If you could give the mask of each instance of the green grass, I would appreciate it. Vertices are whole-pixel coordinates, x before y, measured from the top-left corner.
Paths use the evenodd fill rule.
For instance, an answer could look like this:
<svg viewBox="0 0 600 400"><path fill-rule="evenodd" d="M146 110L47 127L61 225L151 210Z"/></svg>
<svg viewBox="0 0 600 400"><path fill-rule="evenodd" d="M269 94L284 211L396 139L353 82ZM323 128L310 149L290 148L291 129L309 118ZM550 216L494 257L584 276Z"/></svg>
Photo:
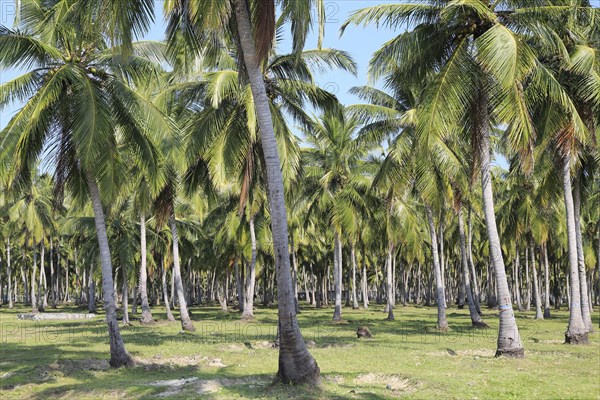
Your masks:
<svg viewBox="0 0 600 400"><path fill-rule="evenodd" d="M4 305L0 310L0 399L95 398L157 398L170 393L169 399L196 397L224 399L243 398L282 398L286 399L329 398L384 399L390 398L487 399L548 399L567 398L600 399L600 334L590 335L590 346L571 346L562 344L568 319L567 311L554 312L551 320L535 321L532 313L518 313L518 322L526 352L525 359L494 359L497 321L497 313L486 309L484 318L493 328L485 330L471 329L467 309L447 309L451 332L440 334L434 330L436 308L399 306L395 311L396 321L387 322L380 306L373 306L368 310L343 309L344 324L331 324L332 309L302 309L299 319L306 340L313 340L317 345L310 350L320 366L323 382L320 387L290 387L270 384L277 368L278 352L260 343L273 340L276 330L276 309L258 308L256 322L240 323L238 313L222 314L214 307L191 307L197 332L181 334L179 323L160 322L152 326L140 326L138 322L121 329L127 349L140 362L137 367L113 370L105 367L109 349L102 314L92 321L19 321L15 314L29 310L18 307L10 311ZM359 325L368 325L374 336L372 340L359 340L354 333ZM197 378L178 387L151 385L159 381L186 379ZM155 319L165 319L163 308L153 309ZM86 312L72 307L62 307L58 311ZM596 309L593 321L598 328L598 313Z"/></svg>

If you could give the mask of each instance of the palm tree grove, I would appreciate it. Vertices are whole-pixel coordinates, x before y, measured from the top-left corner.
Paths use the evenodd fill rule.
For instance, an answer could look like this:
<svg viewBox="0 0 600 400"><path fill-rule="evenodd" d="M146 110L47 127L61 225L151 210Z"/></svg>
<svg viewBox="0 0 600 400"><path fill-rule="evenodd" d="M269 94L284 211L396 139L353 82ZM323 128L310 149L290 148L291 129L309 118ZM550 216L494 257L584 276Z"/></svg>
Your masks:
<svg viewBox="0 0 600 400"><path fill-rule="evenodd" d="M600 399L600 2L596 0L1 0L0 11L0 399L188 399Z"/></svg>

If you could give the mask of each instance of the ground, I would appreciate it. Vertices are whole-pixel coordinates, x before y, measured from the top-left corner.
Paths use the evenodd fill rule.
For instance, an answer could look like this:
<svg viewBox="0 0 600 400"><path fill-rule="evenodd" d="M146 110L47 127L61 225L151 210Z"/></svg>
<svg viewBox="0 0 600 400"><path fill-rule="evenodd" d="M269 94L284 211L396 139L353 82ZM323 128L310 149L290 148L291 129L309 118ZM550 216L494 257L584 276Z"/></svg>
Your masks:
<svg viewBox="0 0 600 400"><path fill-rule="evenodd" d="M302 308L299 320L305 338L321 370L323 383L318 387L291 387L271 384L277 368L277 350L271 347L276 333L276 308L257 308L255 322L240 322L238 313L223 313L210 306L191 307L196 333L180 333L180 323L165 323L164 308L153 308L153 317L161 321L152 326L141 326L135 319L130 326L122 326L121 331L128 350L135 358L137 367L112 370L108 365L108 341L102 313L94 320L56 321L21 321L16 318L17 313L29 311L22 306L12 310L0 306L0 399L101 398L117 399L142 398L289 399L324 398L386 399L390 398L487 399L556 399L561 398L600 399L600 333L590 334L590 346L563 345L569 312L555 310L551 319L540 321L533 320L533 312L518 313L517 319L526 353L525 359L494 359L497 330L497 311L484 309L484 320L491 325L490 329L471 329L467 309L448 308L449 332L441 334L435 330L436 308L397 306L394 321L388 322L382 306L373 305L369 310L343 309L344 322L335 324L331 322L332 309ZM373 339L357 339L355 331L361 325L369 326ZM86 312L75 307L61 307L47 312ZM598 330L599 314L596 309L593 323Z"/></svg>

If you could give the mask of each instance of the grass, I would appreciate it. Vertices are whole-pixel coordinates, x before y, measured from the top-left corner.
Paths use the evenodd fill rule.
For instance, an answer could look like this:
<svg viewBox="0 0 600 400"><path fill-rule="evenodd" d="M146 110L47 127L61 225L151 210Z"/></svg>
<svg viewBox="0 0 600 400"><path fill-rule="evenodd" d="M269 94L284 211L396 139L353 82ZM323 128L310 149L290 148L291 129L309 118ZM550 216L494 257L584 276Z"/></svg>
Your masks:
<svg viewBox="0 0 600 400"><path fill-rule="evenodd" d="M551 320L535 321L532 313L518 313L518 323L526 352L525 359L494 359L497 322L497 311L484 310L484 319L492 328L483 330L471 328L467 310L449 308L447 312L451 330L443 335L435 331L436 308L398 306L395 311L396 321L388 323L381 307L375 305L367 310L342 310L347 323L335 324L330 322L332 309L302 309L299 319L305 339L314 341L311 351L320 366L323 382L320 387L290 387L270 384L277 369L278 351L267 346L276 334L276 308L258 308L255 322L240 323L238 313L225 314L210 306L192 307L196 333L180 333L180 323L160 322L152 326L142 326L137 322L121 328L126 347L139 363L137 367L115 370L107 368L108 340L101 314L94 320L54 321L20 321L15 314L29 310L19 306L12 310L0 306L0 399L94 398L124 399L129 398L164 398L174 399L196 397L223 399L248 398L279 398L290 399L323 398L385 399L389 398L494 399L556 399L561 398L600 399L600 334L591 334L589 346L571 346L562 344L568 320L567 311L554 311ZM359 325L368 325L374 336L371 340L357 339L355 332ZM154 319L165 319L164 309L153 308ZM67 306L48 311L86 312ZM598 309L593 322L598 327Z"/></svg>

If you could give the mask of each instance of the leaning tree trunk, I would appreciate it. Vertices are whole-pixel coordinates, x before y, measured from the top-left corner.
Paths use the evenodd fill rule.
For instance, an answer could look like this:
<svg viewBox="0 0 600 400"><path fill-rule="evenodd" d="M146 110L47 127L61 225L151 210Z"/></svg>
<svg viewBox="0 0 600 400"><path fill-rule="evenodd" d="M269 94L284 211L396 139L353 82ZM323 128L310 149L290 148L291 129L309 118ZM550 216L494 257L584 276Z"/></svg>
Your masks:
<svg viewBox="0 0 600 400"><path fill-rule="evenodd" d="M107 234L104 214L99 191L95 178L88 172L87 177L88 185L94 213L95 224L100 253L100 257L102 273L102 286L104 302L104 307L108 329L111 357L109 362L112 367L117 367L133 365L133 360L125 348L120 332L117 319L116 306L114 296L112 264Z"/></svg>
<svg viewBox="0 0 600 400"><path fill-rule="evenodd" d="M279 367L277 378L284 383L317 383L320 379L320 371L316 362L308 350L299 328L294 305L289 261L287 222L283 181L280 162L270 110L269 102L261 69L261 61L257 55L249 13L245 0L234 0L239 42L249 80L261 133L261 138L268 184L268 197L270 212L278 290L278 295Z"/></svg>
<svg viewBox="0 0 600 400"><path fill-rule="evenodd" d="M351 246L351 251L352 273L352 307L353 309L357 309L359 308L357 296L356 283L356 262L355 247L353 243Z"/></svg>
<svg viewBox="0 0 600 400"><path fill-rule="evenodd" d="M334 310L333 321L340 321L342 312L341 310L342 306L342 287L341 289L342 281L342 258L341 241L339 233L336 230L334 237L334 279L335 301Z"/></svg>
<svg viewBox="0 0 600 400"><path fill-rule="evenodd" d="M562 168L563 189L566 214L569 266L569 281L570 299L569 308L570 314L567 332L565 334L565 342L572 344L583 344L588 343L588 333L582 315L579 276L575 213L572 191L570 165L570 153L564 156Z"/></svg>
<svg viewBox="0 0 600 400"><path fill-rule="evenodd" d="M189 316L187 305L185 298L185 294L182 282L179 256L178 233L174 213L172 210L169 219L169 223L172 237L173 255L173 274L175 287L179 304L181 324L184 331L195 331L195 328Z"/></svg>
<svg viewBox="0 0 600 400"><path fill-rule="evenodd" d="M485 92L481 89L478 108L480 115L475 117L479 119L481 137L479 139L480 162L483 208L490 249L491 261L494 267L497 289L497 298L499 310L499 329L496 356L524 357L524 351L513 311L511 295L509 290L495 217L493 193L490 169L490 156L491 150L487 111L487 100Z"/></svg>
<svg viewBox="0 0 600 400"><path fill-rule="evenodd" d="M170 321L174 322L176 320L175 319L171 311L171 309L167 291L166 274L166 269L164 265L164 261L161 254L161 279L163 296L163 300L165 304L167 318L169 322Z"/></svg>
<svg viewBox="0 0 600 400"><path fill-rule="evenodd" d="M539 290L537 269L535 261L535 257L534 244L532 239L530 237L530 252L531 266L533 273L533 278L534 284L533 284L536 312L534 319L544 319L541 306L541 298Z"/></svg>
<svg viewBox="0 0 600 400"><path fill-rule="evenodd" d="M470 284L469 270L465 235L464 224L462 213L462 204L459 203L458 214L458 223L460 243L460 248L462 272L471 321L473 326L478 327L487 327L487 325L482 319L476 308Z"/></svg>
<svg viewBox="0 0 600 400"><path fill-rule="evenodd" d="M250 320L254 318L253 310L256 275L257 244L254 222L254 218L253 216L249 218L249 226L251 242L251 259L246 272L246 293L244 301L244 306L241 318L245 320ZM265 294L266 296L266 289Z"/></svg>
<svg viewBox="0 0 600 400"><path fill-rule="evenodd" d="M143 212L140 216L140 272L139 289L141 297L142 316L140 322L143 324L148 324L153 322L153 318L150 309L147 291L147 254L146 231L146 221ZM133 298L134 303L137 301L135 297Z"/></svg>
<svg viewBox="0 0 600 400"><path fill-rule="evenodd" d="M438 311L437 324L437 329L444 331L448 330L448 325L446 317L445 297L445 293L441 277L440 261L439 261L437 237L431 209L426 205L426 211L429 229L430 231L431 244L436 287L436 298Z"/></svg>
<svg viewBox="0 0 600 400"><path fill-rule="evenodd" d="M575 230L577 246L578 267L581 302L581 313L584 324L588 332L593 332L593 323L591 317L588 294L588 288L585 263L584 258L582 238L580 217L581 199L581 185L579 175L574 181L573 199L574 205L574 210Z"/></svg>

